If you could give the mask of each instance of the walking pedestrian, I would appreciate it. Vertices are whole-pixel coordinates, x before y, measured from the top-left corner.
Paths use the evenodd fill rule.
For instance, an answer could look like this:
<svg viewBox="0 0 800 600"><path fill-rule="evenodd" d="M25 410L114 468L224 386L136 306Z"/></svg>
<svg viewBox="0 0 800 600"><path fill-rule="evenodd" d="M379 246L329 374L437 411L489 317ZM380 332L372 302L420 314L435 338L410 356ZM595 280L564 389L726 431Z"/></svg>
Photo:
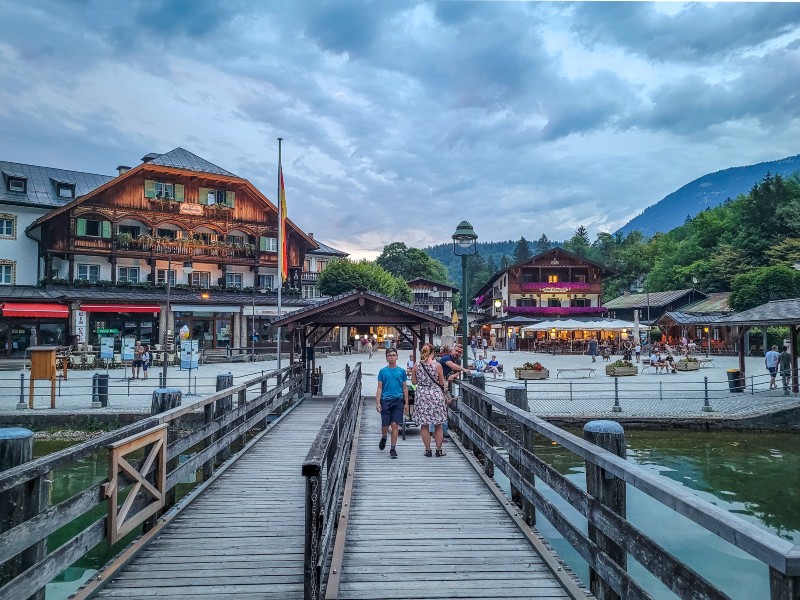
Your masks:
<svg viewBox="0 0 800 600"><path fill-rule="evenodd" d="M779 354L777 351L777 346L773 345L770 351L766 352L765 357L765 365L770 375L770 382L769 389L777 389L776 380L777 369L779 360Z"/></svg>
<svg viewBox="0 0 800 600"><path fill-rule="evenodd" d="M406 370L397 366L397 351L393 348L389 348L386 352L387 366L380 370L377 378L378 382L376 393L376 409L381 415L381 438L379 442L379 449L384 450L386 445L388 431L391 426L391 435L390 458L397 459L396 445L399 425L402 421L404 412L408 410L408 391Z"/></svg>
<svg viewBox="0 0 800 600"><path fill-rule="evenodd" d="M473 334L471 338L470 345L473 357L473 361L477 359L477 339L476 335Z"/></svg>
<svg viewBox="0 0 800 600"><path fill-rule="evenodd" d="M367 345L368 353L368 359L371 361L373 357L373 353L374 349L372 341L370 340Z"/></svg>
<svg viewBox="0 0 800 600"><path fill-rule="evenodd" d="M593 336L588 344L588 352L592 359L592 362L596 362L596 359L598 351L598 343L596 337Z"/></svg>
<svg viewBox="0 0 800 600"><path fill-rule="evenodd" d="M488 357L488 342L486 338L482 336L482 342L483 358L485 361Z"/></svg>
<svg viewBox="0 0 800 600"><path fill-rule="evenodd" d="M792 362L791 355L787 346L784 346L782 351L779 356L779 361L778 361L784 395L790 395L790 390L791 366Z"/></svg>
<svg viewBox="0 0 800 600"><path fill-rule="evenodd" d="M434 350L431 344L425 343L422 348L420 360L414 368L412 374L412 383L416 386L415 397L415 419L420 425L421 436L424 446L424 456L432 457L430 428L432 427L436 446L436 456L441 457L447 455L442 448L443 440L443 424L446 420L447 414L444 393L446 383L441 365L434 360Z"/></svg>
<svg viewBox="0 0 800 600"><path fill-rule="evenodd" d="M641 344L640 342L636 342L634 351L635 355L635 359L638 364L640 361L642 349Z"/></svg>

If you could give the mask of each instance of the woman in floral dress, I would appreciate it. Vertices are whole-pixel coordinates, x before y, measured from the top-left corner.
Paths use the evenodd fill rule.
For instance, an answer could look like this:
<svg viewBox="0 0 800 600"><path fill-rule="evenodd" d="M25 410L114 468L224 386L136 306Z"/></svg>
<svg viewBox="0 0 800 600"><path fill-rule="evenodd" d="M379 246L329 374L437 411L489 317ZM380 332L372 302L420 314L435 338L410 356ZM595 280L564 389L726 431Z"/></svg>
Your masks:
<svg viewBox="0 0 800 600"><path fill-rule="evenodd" d="M431 436L429 429L430 424L434 424L434 435L436 446L436 457L445 456L446 453L442 450L443 434L442 424L447 415L443 389L446 384L441 365L434 360L434 351L431 344L425 344L422 348L420 361L416 364L412 372L412 383L416 386L414 406L414 413L415 421L420 425L421 435L425 448L424 456L431 457L432 453L430 444Z"/></svg>

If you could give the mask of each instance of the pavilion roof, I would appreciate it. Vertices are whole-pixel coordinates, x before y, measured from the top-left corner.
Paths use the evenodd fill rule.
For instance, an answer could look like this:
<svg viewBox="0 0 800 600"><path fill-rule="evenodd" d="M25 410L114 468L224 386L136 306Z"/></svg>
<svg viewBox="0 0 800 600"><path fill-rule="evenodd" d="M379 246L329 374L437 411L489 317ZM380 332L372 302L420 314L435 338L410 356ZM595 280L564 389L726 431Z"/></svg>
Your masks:
<svg viewBox="0 0 800 600"><path fill-rule="evenodd" d="M727 325L745 326L749 325L753 326L774 324L779 325L800 325L800 298L777 300L722 318L717 322Z"/></svg>

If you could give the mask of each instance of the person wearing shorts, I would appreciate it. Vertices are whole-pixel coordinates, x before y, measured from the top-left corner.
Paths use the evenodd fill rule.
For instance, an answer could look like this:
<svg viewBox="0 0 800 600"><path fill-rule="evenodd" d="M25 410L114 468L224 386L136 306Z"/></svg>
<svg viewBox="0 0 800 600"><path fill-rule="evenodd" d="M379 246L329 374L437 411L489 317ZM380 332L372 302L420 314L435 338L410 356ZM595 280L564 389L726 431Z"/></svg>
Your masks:
<svg viewBox="0 0 800 600"><path fill-rule="evenodd" d="M140 370L142 366L142 356L144 352L144 347L139 340L136 340L133 350L132 377L134 379L139 378Z"/></svg>
<svg viewBox="0 0 800 600"><path fill-rule="evenodd" d="M397 459L396 445L399 425L402 421L404 412L408 410L408 391L406 370L397 366L397 350L391 347L386 350L387 366L382 368L377 376L378 384L376 392L376 409L381 415L381 438L379 444L379 449L384 451L386 444L388 431L391 426L391 435L390 458Z"/></svg>
<svg viewBox="0 0 800 600"><path fill-rule="evenodd" d="M143 379L148 379L148 371L150 364L151 360L151 356L149 350L149 346L144 344L144 351L141 357L141 366L143 373Z"/></svg>
<svg viewBox="0 0 800 600"><path fill-rule="evenodd" d="M776 378L779 361L779 354L777 351L777 346L773 345L770 351L767 352L765 356L765 364L770 376L770 380L769 389L777 389Z"/></svg>

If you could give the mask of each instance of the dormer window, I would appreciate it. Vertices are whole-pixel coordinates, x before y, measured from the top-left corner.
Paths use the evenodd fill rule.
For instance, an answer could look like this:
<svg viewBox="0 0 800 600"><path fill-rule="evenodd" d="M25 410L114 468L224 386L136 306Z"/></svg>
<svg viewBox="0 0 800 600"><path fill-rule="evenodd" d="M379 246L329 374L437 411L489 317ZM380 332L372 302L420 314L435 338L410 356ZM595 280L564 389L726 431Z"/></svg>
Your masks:
<svg viewBox="0 0 800 600"><path fill-rule="evenodd" d="M57 194L59 198L69 199L73 199L75 196L75 187L76 186L64 183L58 183L57 186Z"/></svg>
<svg viewBox="0 0 800 600"><path fill-rule="evenodd" d="M11 177L8 180L8 190L11 192L16 192L25 193L27 180L23 178Z"/></svg>

